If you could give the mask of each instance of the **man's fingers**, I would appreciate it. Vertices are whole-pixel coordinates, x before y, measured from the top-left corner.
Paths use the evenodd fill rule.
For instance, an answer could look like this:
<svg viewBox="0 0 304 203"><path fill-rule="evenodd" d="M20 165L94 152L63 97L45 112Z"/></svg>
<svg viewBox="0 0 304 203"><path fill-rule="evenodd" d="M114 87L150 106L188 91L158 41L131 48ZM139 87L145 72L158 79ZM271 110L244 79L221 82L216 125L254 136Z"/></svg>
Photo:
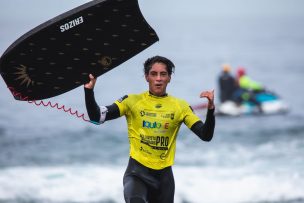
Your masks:
<svg viewBox="0 0 304 203"><path fill-rule="evenodd" d="M201 99L203 97L206 97L212 99L214 96L214 90L210 91L203 91L200 95Z"/></svg>
<svg viewBox="0 0 304 203"><path fill-rule="evenodd" d="M90 80L92 80L96 78L91 74L89 74L89 76Z"/></svg>

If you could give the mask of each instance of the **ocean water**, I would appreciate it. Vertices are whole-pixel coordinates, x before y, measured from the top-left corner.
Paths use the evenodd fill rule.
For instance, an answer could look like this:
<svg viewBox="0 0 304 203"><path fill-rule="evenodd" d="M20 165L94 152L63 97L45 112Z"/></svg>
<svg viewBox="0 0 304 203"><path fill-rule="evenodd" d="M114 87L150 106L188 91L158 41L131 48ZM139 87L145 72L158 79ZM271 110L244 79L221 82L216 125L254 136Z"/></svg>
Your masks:
<svg viewBox="0 0 304 203"><path fill-rule="evenodd" d="M95 90L97 103L107 105L125 94L144 92L148 88L143 76L142 65L146 58L157 54L166 56L172 59L176 66L176 71L168 88L170 94L186 99L191 104L198 104L206 101L197 97L202 90L214 89L217 94L217 80L221 64L230 63L235 70L239 66L244 66L252 77L261 82L269 89L278 93L289 106L290 110L289 114L267 116L217 117L214 138L210 143L202 142L184 126L181 128L177 142L176 160L173 168L176 186L175 203L304 203L304 108L303 84L304 68L304 2L300 0L233 0L229 1L219 0L191 0L187 1L157 0L155 1L140 1L140 7L146 19L159 35L160 41L115 69L99 78ZM122 178L128 159L128 143L125 119L122 118L97 126L62 111L14 100L2 79L0 81L0 203L123 203L123 193ZM2 54L11 43L23 34L39 24L61 13L88 1L40 1L2 0L0 4L0 53ZM82 86L65 94L49 99L53 103L58 103L84 114L87 119ZM204 119L206 113L202 112L198 114Z"/></svg>

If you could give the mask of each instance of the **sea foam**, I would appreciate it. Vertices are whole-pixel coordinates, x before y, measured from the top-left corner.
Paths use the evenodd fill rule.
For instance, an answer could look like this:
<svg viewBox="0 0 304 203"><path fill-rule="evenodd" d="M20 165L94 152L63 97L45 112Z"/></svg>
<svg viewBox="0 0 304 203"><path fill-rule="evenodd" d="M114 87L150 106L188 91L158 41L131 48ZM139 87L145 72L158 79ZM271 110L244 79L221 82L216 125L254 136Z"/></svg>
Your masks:
<svg viewBox="0 0 304 203"><path fill-rule="evenodd" d="M123 197L123 187L122 182L125 166L113 166L109 165L105 166L91 165L81 166L77 166L39 167L17 167L2 169L0 171L0 201L7 201L18 202L17 200L21 199L25 201L42 202L124 202ZM279 177L271 172L258 174L246 170L246 168L238 168L224 169L211 167L177 166L173 166L176 187L175 198L176 203L188 202L199 203L199 202L226 203L271 201L277 201L295 199L304 199L304 195L303 191L304 185L303 177L298 174L286 174Z"/></svg>

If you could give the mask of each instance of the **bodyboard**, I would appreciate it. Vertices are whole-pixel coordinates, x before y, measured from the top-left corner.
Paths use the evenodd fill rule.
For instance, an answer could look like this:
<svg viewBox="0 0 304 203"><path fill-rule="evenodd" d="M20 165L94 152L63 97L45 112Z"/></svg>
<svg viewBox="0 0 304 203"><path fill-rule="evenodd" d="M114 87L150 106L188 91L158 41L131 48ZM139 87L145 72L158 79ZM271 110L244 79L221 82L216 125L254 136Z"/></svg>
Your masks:
<svg viewBox="0 0 304 203"><path fill-rule="evenodd" d="M142 51L157 41L158 41L158 36L151 26L145 20L140 10L137 0L94 0L62 14L38 26L25 34L15 41L4 53L0 59L0 73L16 100L39 100L57 96L80 86L88 82L90 73L97 77L109 71Z"/></svg>

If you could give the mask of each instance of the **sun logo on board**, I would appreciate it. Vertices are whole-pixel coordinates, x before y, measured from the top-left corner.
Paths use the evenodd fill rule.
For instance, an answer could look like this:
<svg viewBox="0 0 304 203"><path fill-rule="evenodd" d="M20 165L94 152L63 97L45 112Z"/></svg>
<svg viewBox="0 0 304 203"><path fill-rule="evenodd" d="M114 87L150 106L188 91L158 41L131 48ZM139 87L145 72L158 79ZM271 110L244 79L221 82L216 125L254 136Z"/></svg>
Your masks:
<svg viewBox="0 0 304 203"><path fill-rule="evenodd" d="M98 61L102 66L107 67L111 65L112 64L112 60L111 57L107 56L102 56L100 60Z"/></svg>
<svg viewBox="0 0 304 203"><path fill-rule="evenodd" d="M20 81L20 85L26 85L26 87L29 87L30 85L34 85L34 82L30 77L27 71L27 67L21 64L20 63L20 67L16 67L17 71L17 72L12 73L18 76L14 79Z"/></svg>

